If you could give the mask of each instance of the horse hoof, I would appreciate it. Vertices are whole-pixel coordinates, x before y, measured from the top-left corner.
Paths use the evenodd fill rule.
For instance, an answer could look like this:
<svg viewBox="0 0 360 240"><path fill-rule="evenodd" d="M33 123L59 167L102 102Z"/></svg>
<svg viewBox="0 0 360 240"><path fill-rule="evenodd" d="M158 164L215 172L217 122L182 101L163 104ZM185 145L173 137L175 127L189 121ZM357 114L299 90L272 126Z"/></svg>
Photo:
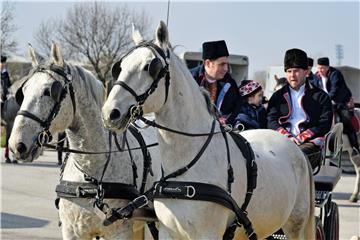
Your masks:
<svg viewBox="0 0 360 240"><path fill-rule="evenodd" d="M59 161L57 164L59 166L63 165L61 164L63 163Z"/></svg>
<svg viewBox="0 0 360 240"><path fill-rule="evenodd" d="M354 202L354 203L358 201L358 200L357 196L353 195L352 194L349 200L350 202Z"/></svg>
<svg viewBox="0 0 360 240"><path fill-rule="evenodd" d="M6 158L5 163L11 163L11 160L8 158Z"/></svg>
<svg viewBox="0 0 360 240"><path fill-rule="evenodd" d="M19 162L17 160L13 160L12 162L13 164L17 164Z"/></svg>

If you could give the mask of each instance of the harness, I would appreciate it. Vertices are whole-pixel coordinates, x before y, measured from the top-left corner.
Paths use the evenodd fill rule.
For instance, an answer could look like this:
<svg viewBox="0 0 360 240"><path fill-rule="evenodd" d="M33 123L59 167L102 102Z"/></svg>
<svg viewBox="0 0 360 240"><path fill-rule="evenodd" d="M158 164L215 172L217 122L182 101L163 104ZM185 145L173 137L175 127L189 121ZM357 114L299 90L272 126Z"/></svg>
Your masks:
<svg viewBox="0 0 360 240"><path fill-rule="evenodd" d="M71 99L73 108L73 113L75 116L76 110L76 106L74 90L72 85L70 68L67 65L63 68L53 64L48 66L44 65L39 65L34 69L32 71L19 89L16 93L16 100L20 106L23 99L22 89L25 83L36 73L41 72L49 74L54 80L56 78L47 71L49 70L63 77L65 83L62 85L57 79L51 87L51 91L57 96L52 96L54 102L54 106L51 111L47 118L43 120L32 113L25 110L18 111L17 115L21 115L25 117L29 118L39 123L43 130L38 134L35 145L38 147L42 147L45 143L46 144L52 140L52 136L49 130L52 121L57 115L60 110L61 104L69 91Z"/></svg>
<svg viewBox="0 0 360 240"><path fill-rule="evenodd" d="M137 176L137 167L133 159L131 151L126 136L126 131L123 135L123 143L127 145L127 150L131 159L133 174L133 184L127 184L112 182L103 182L103 178L111 158L111 142L112 136L119 151L125 151L124 146L120 146L116 134L109 132L109 151L107 152L107 159L100 179L97 179L89 174L75 161L75 167L84 174L84 178L86 182L73 182L62 180L62 174L69 156L68 154L61 168L60 178L60 182L56 187L57 197L55 201L55 206L59 209L60 198L68 199L75 198L80 198L93 199L94 212L102 219L109 206L102 201L105 199L122 199L130 201L134 199L144 192L145 187L148 174L150 173L153 175L151 168L151 157L146 144L140 132L133 127L129 127L128 129L138 142L144 158L143 175L140 191L137 190L136 182ZM16 94L18 102L22 102L23 98L22 87L28 79L38 72L45 72L54 78L47 70L53 71L63 77L65 82L63 87L59 81L54 82L50 91L61 91L58 97L52 96L54 100L54 106L49 115L44 121L35 115L25 110L19 111L16 115L21 115L29 118L39 123L43 130L39 133L35 143L36 147L48 146L52 146L47 143L51 141L52 136L49 130L51 123L59 112L62 102L65 98L67 93L70 92L70 96L73 104L73 114L75 115L76 109L74 91L72 84L70 70L68 67L61 68L52 64L49 66L39 66L33 70ZM135 215L147 221L150 230L155 240L159 237L153 221L156 218L154 210L148 207L135 213Z"/></svg>
<svg viewBox="0 0 360 240"><path fill-rule="evenodd" d="M187 133L165 127L158 124L154 121L150 121L142 117L142 106L149 95L154 92L160 80L165 77L166 94L165 101L166 104L169 85L170 85L169 60L169 49L166 56L163 50L151 42L145 42L133 48L118 62L113 67L120 68L120 71L113 75L116 79L121 70L121 63L122 59L130 54L135 49L142 47L148 48L153 52L156 57L151 61L150 66L155 61L159 63L158 56L162 56L164 64L159 71L162 75L152 75L149 67L149 72L154 80L149 89L143 94L139 95L125 83L119 80L115 84L123 87L135 97L137 105L130 107L128 111L129 117L128 125L138 119L143 120L148 125L176 133L192 137L201 136L207 136L206 140L201 148L192 161L185 166L161 178L153 187L142 195L136 198L123 208L113 209L109 212L103 224L107 226L119 219L128 218L132 216L134 210L146 206L148 202L157 198L172 198L188 200L197 200L208 201L216 203L226 207L234 212L236 216L232 224L229 225L224 234L223 239L233 239L235 231L238 226L243 226L249 239L253 240L258 239L253 229L251 222L247 216L246 209L250 201L253 191L256 187L257 167L252 149L247 141L241 135L231 132L230 135L233 139L240 149L246 160L247 174L247 192L244 203L240 209L235 200L231 197L231 184L234 180L230 159L229 147L226 132L229 132L221 125L221 131L216 133L222 133L226 144L228 163L228 187L227 191L215 185L197 182L168 181L169 179L174 178L183 174L196 164L206 149L215 133L216 118L214 117L210 133L195 134Z"/></svg>

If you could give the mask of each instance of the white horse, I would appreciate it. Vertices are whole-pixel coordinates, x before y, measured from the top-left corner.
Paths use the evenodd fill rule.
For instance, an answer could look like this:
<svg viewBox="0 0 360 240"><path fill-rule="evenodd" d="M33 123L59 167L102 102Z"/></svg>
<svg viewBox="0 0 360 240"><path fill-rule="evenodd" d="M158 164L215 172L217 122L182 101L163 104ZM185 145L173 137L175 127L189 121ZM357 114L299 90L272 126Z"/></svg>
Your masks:
<svg viewBox="0 0 360 240"><path fill-rule="evenodd" d="M99 181L104 173L103 183L120 183L134 186L133 166L128 152L116 152L117 148L113 138L109 143L109 131L104 128L101 118L101 108L104 96L104 89L101 82L96 79L93 74L81 67L66 64L63 59L59 47L53 43L51 50L51 57L48 64L43 69L39 67L33 50L30 46L29 51L34 68L27 81L22 88L23 100L19 113L15 120L14 128L10 140L10 146L15 155L26 161L31 161L39 155L40 147L36 142L40 132L44 132L40 122L46 120L52 110L59 104L60 108L55 117L50 122L49 131L52 135L65 130L68 138L70 149L94 152L115 151L111 156L106 169L108 153L92 155L75 153L71 153L65 165L61 181L66 181L68 185L80 183L90 183L85 178L85 174ZM62 230L63 239L130 239L134 237L132 220L125 220L117 221L113 225L105 227L102 223L102 219L94 212L93 198L61 197L59 205L59 214ZM132 150L131 155L137 167L139 176L136 180L137 186L141 186L144 156L140 150ZM103 199L111 208L118 208L126 205L129 200L114 197ZM127 138L130 148L139 147L139 143L128 131ZM158 157L157 150L152 148L151 152L155 171L160 167L156 165ZM123 135L118 135L118 141L121 145L125 144ZM151 186L154 178L148 176L147 183Z"/></svg>
<svg viewBox="0 0 360 240"><path fill-rule="evenodd" d="M356 179L353 192L348 200L352 202L357 202L360 188L360 157L359 155L355 156L353 156L353 149L350 144L348 137L346 134L342 134L343 147L343 151L347 151L349 155L351 161L354 166L354 167L356 174ZM284 78L278 78L275 74L274 79L276 80L276 84L274 88L274 92L278 90L283 87L286 83L286 79ZM354 112L359 122L360 120L360 110L359 108L355 108ZM357 134L358 143L360 144L360 130Z"/></svg>
<svg viewBox="0 0 360 240"><path fill-rule="evenodd" d="M214 119L207 106L206 100L184 64L173 52L170 48L168 32L166 25L160 22L154 43L160 50L141 45L129 52L118 65L114 64L113 73L121 69L117 81L123 82L127 87L115 85L103 107L102 111L104 122L109 129L125 130L129 121L129 109L138 103L133 94L151 93L142 105L143 113L155 112L156 123L180 131L194 133L209 133ZM255 157L258 167L257 187L254 192L248 207L248 216L259 239L269 236L281 227L289 239L315 239L314 194L314 187L311 168L300 149L281 135L271 130L254 130L241 133L250 143L255 153ZM234 214L231 210L213 202L175 199L156 198L154 202L155 211L160 222L159 237L163 239L221 239L226 229L234 219ZM223 189L227 189L227 175L228 169L226 147L222 134L215 134L208 146L196 164L183 174L170 180L190 182L201 182L215 185ZM201 149L207 137L190 137L158 129L158 138L164 176L187 165ZM233 183L231 195L239 205L244 202L247 186L245 159L237 146L229 136L230 156L234 171L235 182ZM148 91L158 73L165 69L168 65L170 76L170 84L167 92L166 88L165 79L161 79L154 92ZM244 230L238 228L235 237L245 239ZM138 35L136 45L143 41ZM164 59L160 52L165 56L169 51L169 58ZM216 131L220 131L220 126L216 122Z"/></svg>

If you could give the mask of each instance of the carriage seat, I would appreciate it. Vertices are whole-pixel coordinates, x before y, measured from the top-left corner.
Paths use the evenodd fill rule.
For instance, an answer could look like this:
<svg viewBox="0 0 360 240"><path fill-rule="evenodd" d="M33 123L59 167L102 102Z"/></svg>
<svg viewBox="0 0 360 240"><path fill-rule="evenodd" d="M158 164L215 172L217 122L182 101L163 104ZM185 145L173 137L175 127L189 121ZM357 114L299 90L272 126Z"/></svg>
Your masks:
<svg viewBox="0 0 360 240"><path fill-rule="evenodd" d="M327 165L323 165L317 175L314 176L315 185L315 189L318 191L331 191L333 190L340 179L341 173L341 168L334 166Z"/></svg>
<svg viewBox="0 0 360 240"><path fill-rule="evenodd" d="M322 164L318 172L314 177L315 185L315 189L319 191L319 190L324 191L332 191L335 186L340 179L341 173L341 159L342 145L342 141L343 123L336 123L333 127L329 133L325 137L325 144L322 159L323 157Z"/></svg>

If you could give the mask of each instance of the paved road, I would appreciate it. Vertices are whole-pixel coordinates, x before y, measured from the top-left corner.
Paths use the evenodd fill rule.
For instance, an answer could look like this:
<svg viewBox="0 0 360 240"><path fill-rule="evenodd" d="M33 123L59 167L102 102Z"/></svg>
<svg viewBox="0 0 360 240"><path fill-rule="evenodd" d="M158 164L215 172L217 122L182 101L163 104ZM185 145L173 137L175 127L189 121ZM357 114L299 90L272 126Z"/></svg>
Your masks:
<svg viewBox="0 0 360 240"><path fill-rule="evenodd" d="M61 234L58 225L58 220L57 211L54 205L55 194L54 190L59 178L59 168L56 164L56 152L45 151L44 155L32 164L5 164L2 158L1 163L1 239L61 239ZM338 203L340 214L340 240L348 240L355 235L360 236L360 203L350 203L346 200L349 198L355 179L355 175L343 174L342 178L335 189L333 196L334 200Z"/></svg>

